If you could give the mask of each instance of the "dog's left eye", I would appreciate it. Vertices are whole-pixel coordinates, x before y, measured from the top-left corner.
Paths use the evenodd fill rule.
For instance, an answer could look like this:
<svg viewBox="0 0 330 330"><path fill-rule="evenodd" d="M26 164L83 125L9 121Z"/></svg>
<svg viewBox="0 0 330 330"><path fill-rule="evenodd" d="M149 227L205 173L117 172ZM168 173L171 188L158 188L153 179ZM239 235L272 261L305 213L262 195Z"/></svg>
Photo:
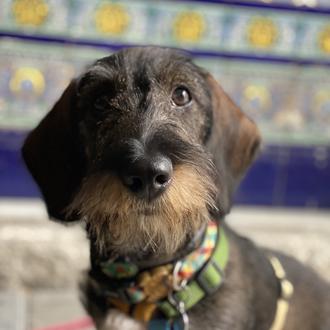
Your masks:
<svg viewBox="0 0 330 330"><path fill-rule="evenodd" d="M175 89L172 94L172 100L176 106L183 106L188 104L191 100L192 99L190 93L188 89L182 86L180 86Z"/></svg>

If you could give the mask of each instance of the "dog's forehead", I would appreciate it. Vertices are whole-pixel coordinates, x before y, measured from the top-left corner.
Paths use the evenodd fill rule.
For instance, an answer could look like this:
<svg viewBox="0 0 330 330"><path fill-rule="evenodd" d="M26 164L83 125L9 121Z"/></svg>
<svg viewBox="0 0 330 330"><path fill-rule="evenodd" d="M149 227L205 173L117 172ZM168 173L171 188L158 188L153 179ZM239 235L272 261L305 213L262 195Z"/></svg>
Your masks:
<svg viewBox="0 0 330 330"><path fill-rule="evenodd" d="M139 66L152 67L162 69L162 67L173 64L182 64L191 62L191 58L188 54L178 50L169 48L153 47L137 47L135 48L129 48L115 54L113 55L122 58L127 66L132 66L133 68Z"/></svg>
<svg viewBox="0 0 330 330"><path fill-rule="evenodd" d="M96 62L96 66L103 66L103 69L107 71L108 77L130 84L134 85L138 84L139 85L144 82L147 83L154 80L169 80L170 77L174 78L174 75L177 79L180 75L187 80L191 75L200 73L196 66L193 63L190 57L185 53L181 51L169 48L153 47L137 47L123 50Z"/></svg>

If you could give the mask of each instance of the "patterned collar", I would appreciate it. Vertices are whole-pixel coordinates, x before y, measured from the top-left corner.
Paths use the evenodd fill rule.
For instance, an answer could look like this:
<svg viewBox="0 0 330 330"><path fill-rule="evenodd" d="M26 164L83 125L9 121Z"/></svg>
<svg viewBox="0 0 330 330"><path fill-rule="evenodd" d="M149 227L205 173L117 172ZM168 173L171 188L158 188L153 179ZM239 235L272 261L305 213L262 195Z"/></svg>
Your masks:
<svg viewBox="0 0 330 330"><path fill-rule="evenodd" d="M215 292L222 284L224 280L224 271L228 262L229 254L229 243L223 228L213 221L209 221L205 231L203 240L200 246L180 260L146 270L140 271L136 265L127 261L109 260L100 264L103 274L110 280L112 289L103 289L95 281L94 283L101 294L105 296L109 304L136 319L146 323L149 330L186 330L189 320L186 312L194 306L205 297ZM271 330L283 330L287 316L291 299L294 292L294 288L288 279L279 259L273 256L267 256L270 262L281 289L277 303L277 307ZM123 280L127 280L125 285L116 285Z"/></svg>
<svg viewBox="0 0 330 330"><path fill-rule="evenodd" d="M209 221L200 246L181 259L177 261L145 270L140 271L136 265L126 260L110 260L100 263L101 270L109 279L111 283L111 289L103 290L104 294L111 305L139 320L149 324L149 329L184 329L184 325L188 320L186 312L206 296L217 290L223 282L224 271L229 257L229 244L224 230L214 221ZM160 315L161 313L162 318L154 319ZM156 324L164 324L160 327ZM120 282L120 286L115 284Z"/></svg>

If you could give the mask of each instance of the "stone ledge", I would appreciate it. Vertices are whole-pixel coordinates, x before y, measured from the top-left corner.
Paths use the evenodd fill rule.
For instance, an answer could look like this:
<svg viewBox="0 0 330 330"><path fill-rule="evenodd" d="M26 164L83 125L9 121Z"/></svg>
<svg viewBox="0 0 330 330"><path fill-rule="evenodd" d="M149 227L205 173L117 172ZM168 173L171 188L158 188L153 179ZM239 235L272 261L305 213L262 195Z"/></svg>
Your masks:
<svg viewBox="0 0 330 330"><path fill-rule="evenodd" d="M89 267L89 248L85 232L79 224L66 226L47 220L42 203L37 201L32 210L15 214L8 206L5 213L1 207L2 200L0 207L0 288L5 289L11 288L30 289L76 287L81 273ZM330 260L329 256L330 246L330 213L306 210L295 210L248 208L235 208L228 218L228 222L240 233L251 238L258 244L282 251L293 256L315 268L325 279L330 280ZM12 202L12 206L21 209L16 202Z"/></svg>
<svg viewBox="0 0 330 330"><path fill-rule="evenodd" d="M27 325L26 323L27 317L27 307L25 294L11 291L7 291L3 292L0 291L0 329L13 330L25 330Z"/></svg>

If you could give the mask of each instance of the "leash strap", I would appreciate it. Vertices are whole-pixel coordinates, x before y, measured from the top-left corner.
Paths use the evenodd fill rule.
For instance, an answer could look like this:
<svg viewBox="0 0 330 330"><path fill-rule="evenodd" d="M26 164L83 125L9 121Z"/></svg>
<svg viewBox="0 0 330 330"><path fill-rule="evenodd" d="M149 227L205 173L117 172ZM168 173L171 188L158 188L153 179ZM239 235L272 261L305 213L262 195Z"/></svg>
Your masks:
<svg viewBox="0 0 330 330"><path fill-rule="evenodd" d="M289 302L294 292L294 288L291 282L287 279L285 271L278 258L270 255L269 259L272 266L275 274L280 283L281 289L281 296L277 302L277 308L275 318L272 325L270 330L283 330L284 326L287 316L289 309Z"/></svg>
<svg viewBox="0 0 330 330"><path fill-rule="evenodd" d="M216 247L211 257L194 279L180 290L172 295L177 302L183 302L186 311L191 308L207 295L211 295L219 288L222 283L224 278L224 274L223 270L228 262L229 254L229 244L223 228L220 226L218 235L219 235ZM172 319L178 316L179 312L175 306L167 299L158 303L158 308L164 313L167 318Z"/></svg>

